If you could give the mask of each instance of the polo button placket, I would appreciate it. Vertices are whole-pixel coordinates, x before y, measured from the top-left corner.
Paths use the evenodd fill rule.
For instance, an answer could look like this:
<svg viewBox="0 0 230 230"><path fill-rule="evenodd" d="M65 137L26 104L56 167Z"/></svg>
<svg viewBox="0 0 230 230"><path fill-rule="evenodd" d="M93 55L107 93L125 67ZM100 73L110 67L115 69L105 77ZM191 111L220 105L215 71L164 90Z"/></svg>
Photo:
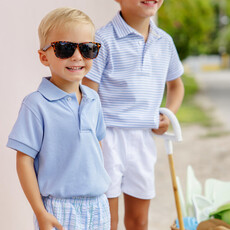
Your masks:
<svg viewBox="0 0 230 230"><path fill-rule="evenodd" d="M81 132L82 130L82 112L84 108L84 107L88 100L86 99L88 98L83 97L82 98L79 108L78 112L80 127L79 125Z"/></svg>
<svg viewBox="0 0 230 230"><path fill-rule="evenodd" d="M79 105L77 99L75 95L71 95L73 96L67 96L65 99L67 103L68 106L72 112L74 117L75 117L77 124L77 128L78 126L80 130L80 120L79 109Z"/></svg>
<svg viewBox="0 0 230 230"><path fill-rule="evenodd" d="M139 65L137 68L138 71L142 71L143 67L143 63L144 55L143 57L144 53L143 47L144 41L144 40L141 36L141 40L138 41L138 45L141 47L142 45L142 48L138 48L142 50L142 54L140 67Z"/></svg>

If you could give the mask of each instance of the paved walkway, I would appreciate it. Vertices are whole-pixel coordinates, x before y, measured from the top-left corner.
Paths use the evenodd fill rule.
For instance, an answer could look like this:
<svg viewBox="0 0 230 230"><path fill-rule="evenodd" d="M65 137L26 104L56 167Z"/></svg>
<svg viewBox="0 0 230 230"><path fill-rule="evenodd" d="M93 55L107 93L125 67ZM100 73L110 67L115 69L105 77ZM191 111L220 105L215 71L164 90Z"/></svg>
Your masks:
<svg viewBox="0 0 230 230"><path fill-rule="evenodd" d="M230 130L230 70L221 70L223 71L205 72L200 72L195 75L196 78L198 82L201 87L201 92L199 96L201 102L206 102L201 105L206 106L208 107L206 108L212 108L213 106L214 111L214 115L219 118L219 119L224 125L226 129Z"/></svg>
<svg viewBox="0 0 230 230"><path fill-rule="evenodd" d="M201 86L201 91L197 98L198 103L210 110L215 118L224 124L220 130L222 130L224 135L216 137L208 137L209 129L197 125L186 127L182 127L183 141L180 143L174 143L174 161L176 173L179 176L185 196L186 178L186 171L189 164L192 166L198 179L204 184L205 180L210 177L222 180L230 181L230 175L225 171L229 170L230 160L229 156L230 150L230 144L229 140L230 136L224 133L226 130L230 132L230 69L229 71L207 72L201 72L196 74L196 78ZM171 225L177 214L176 213L168 163L163 141L157 138L158 160L156 167L156 186L157 196L151 203L149 217L149 230L169 230ZM124 212L123 207L123 200L121 196L120 203L120 207L119 211L120 217L119 230L125 230L123 223L123 216Z"/></svg>

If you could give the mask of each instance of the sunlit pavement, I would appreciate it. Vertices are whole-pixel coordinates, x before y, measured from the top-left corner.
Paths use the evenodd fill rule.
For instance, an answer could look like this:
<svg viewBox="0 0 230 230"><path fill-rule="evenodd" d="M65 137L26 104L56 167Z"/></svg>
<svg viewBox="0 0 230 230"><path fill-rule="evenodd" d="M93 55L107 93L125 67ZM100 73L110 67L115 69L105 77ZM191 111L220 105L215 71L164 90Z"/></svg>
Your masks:
<svg viewBox="0 0 230 230"><path fill-rule="evenodd" d="M217 119L219 119L220 123L223 123L224 127L229 130L230 130L230 69L227 70L199 72L198 71L195 75L195 79L196 78L201 88L201 91L199 96L201 101L203 99L205 100L200 102L202 103L202 105L212 109L213 112Z"/></svg>

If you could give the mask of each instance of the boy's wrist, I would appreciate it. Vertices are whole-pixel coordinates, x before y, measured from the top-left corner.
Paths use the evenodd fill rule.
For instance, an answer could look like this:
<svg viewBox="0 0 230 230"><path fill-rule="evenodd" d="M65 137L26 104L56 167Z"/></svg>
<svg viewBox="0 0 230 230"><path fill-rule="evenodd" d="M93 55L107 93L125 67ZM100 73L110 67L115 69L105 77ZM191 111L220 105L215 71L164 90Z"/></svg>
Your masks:
<svg viewBox="0 0 230 230"><path fill-rule="evenodd" d="M47 214L47 209L46 211L45 207L39 209L38 210L34 210L34 212L37 218L38 219L43 216Z"/></svg>

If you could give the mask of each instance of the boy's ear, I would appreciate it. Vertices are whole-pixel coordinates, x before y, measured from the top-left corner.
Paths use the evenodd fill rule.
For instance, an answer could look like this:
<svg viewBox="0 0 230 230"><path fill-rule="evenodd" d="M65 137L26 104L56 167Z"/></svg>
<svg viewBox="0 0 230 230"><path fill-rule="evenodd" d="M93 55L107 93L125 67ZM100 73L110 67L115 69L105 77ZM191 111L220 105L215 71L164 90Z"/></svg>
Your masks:
<svg viewBox="0 0 230 230"><path fill-rule="evenodd" d="M38 50L39 57L42 64L46 66L49 66L49 64L46 54L46 52L41 50Z"/></svg>

